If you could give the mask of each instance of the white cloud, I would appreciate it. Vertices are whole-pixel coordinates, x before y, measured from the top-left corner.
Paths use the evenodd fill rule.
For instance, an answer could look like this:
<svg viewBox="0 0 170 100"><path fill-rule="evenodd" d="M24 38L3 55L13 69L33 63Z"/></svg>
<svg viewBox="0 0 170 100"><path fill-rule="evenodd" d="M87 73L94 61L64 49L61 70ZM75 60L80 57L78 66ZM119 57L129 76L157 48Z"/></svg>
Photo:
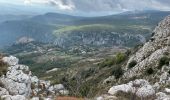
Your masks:
<svg viewBox="0 0 170 100"><path fill-rule="evenodd" d="M48 3L57 7L62 10L72 10L76 7L75 6L71 0L65 2L62 0L48 0Z"/></svg>
<svg viewBox="0 0 170 100"><path fill-rule="evenodd" d="M53 9L57 12L66 13L77 14L82 14L87 15L92 14L97 15L118 13L126 11L143 10L163 10L170 11L170 0L0 0L0 4L1 2L5 3L4 2L15 4L20 4L31 5L40 7L46 7L52 9Z"/></svg>
<svg viewBox="0 0 170 100"><path fill-rule="evenodd" d="M31 4L31 0L25 0L24 3L26 5L27 5Z"/></svg>
<svg viewBox="0 0 170 100"><path fill-rule="evenodd" d="M57 9L64 10L73 10L75 7L71 0L67 1L66 5L64 2L64 0L25 0L24 3L24 4L28 5L33 4L43 4L55 6Z"/></svg>

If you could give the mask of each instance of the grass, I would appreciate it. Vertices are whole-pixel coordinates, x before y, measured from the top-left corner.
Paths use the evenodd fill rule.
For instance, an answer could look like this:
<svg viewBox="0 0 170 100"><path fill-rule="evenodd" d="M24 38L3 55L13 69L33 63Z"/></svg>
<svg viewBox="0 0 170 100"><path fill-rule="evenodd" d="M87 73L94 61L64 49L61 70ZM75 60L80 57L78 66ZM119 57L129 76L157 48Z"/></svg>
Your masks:
<svg viewBox="0 0 170 100"><path fill-rule="evenodd" d="M75 31L89 31L104 30L113 30L114 28L114 26L105 24L94 24L90 25L86 25L74 26L67 26L55 31L54 33L56 34L59 33L63 33Z"/></svg>
<svg viewBox="0 0 170 100"><path fill-rule="evenodd" d="M99 32L104 31L108 31L112 32L125 33L133 34L137 34L141 33L146 34L150 32L151 32L151 28L150 26L138 25L119 25L103 24L88 24L90 25L86 25L72 26L66 26L62 27L57 30L56 30L52 33L55 35L66 33L77 32L94 32L98 31L96 32L101 31Z"/></svg>
<svg viewBox="0 0 170 100"><path fill-rule="evenodd" d="M111 66L120 64L125 61L128 57L128 55L124 53L119 52L114 56L116 57L108 58L107 58L102 62L98 64L100 68L105 67L111 67Z"/></svg>

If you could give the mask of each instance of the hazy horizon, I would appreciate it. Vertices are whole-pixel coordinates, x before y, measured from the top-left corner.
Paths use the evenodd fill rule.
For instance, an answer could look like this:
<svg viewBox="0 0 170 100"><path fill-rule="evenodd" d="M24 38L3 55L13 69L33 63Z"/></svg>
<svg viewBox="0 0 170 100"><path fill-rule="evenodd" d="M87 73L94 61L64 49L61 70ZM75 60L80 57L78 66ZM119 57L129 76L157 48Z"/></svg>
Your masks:
<svg viewBox="0 0 170 100"><path fill-rule="evenodd" d="M166 0L141 0L143 1L129 0L105 0L11 0L0 0L0 11L2 12L1 15L4 14L14 14L18 15L25 14L31 14L35 15L42 14L50 12L66 14L78 16L103 16L108 15L117 14L128 11L136 11L151 10L170 11L170 1Z"/></svg>

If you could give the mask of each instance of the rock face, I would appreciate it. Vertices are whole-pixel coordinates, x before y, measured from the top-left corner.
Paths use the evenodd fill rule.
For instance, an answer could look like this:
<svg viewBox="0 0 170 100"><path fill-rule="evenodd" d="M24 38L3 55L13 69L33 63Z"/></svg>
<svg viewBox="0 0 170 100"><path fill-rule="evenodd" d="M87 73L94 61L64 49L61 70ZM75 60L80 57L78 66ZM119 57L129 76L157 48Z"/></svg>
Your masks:
<svg viewBox="0 0 170 100"><path fill-rule="evenodd" d="M153 35L150 40L141 47L137 52L130 57L125 67L124 74L121 78L119 84L120 84L121 80L131 80L133 79L135 81L130 81L129 83L118 85L111 87L108 93L113 96L113 95L118 97L119 98L120 93L125 95L129 95L131 97L124 97L129 99L132 98L136 98L148 100L170 100L170 91L169 87L170 81L170 16L168 16L162 21L161 21L155 29L153 33ZM130 63L135 61L136 63L133 67L129 67ZM106 100L107 95L104 99L101 99L102 98L101 96L99 100ZM135 79L139 77L144 79Z"/></svg>
<svg viewBox="0 0 170 100"><path fill-rule="evenodd" d="M136 66L135 66L130 70L129 70L124 74L124 78L130 78L135 76L138 75L143 74L140 72L145 72L142 70L144 70L148 67L153 66L154 68L156 64L157 66L159 61L164 55L168 55L165 53L169 53L170 51L170 16L168 16L162 21L161 21L155 29L153 33L153 37L151 38L149 42L145 43L143 47L138 50L129 60L126 67L128 68L129 63L133 61L135 61L137 62Z"/></svg>
<svg viewBox="0 0 170 100"><path fill-rule="evenodd" d="M16 41L16 44L24 44L29 43L35 41L33 38L26 37L22 37Z"/></svg>
<svg viewBox="0 0 170 100"><path fill-rule="evenodd" d="M0 77L0 97L5 100L27 100L31 97L30 96L36 97L37 96L46 97L51 96L63 94L61 95L68 95L69 92L66 90L62 84L51 86L50 81L39 80L37 77L32 75L30 70L28 66L18 64L19 61L20 60L15 57L12 56L8 57L4 57L3 60L5 62L9 65L8 70L6 74ZM60 92L63 91L65 92Z"/></svg>
<svg viewBox="0 0 170 100"><path fill-rule="evenodd" d="M121 34L116 32L106 31L102 30L104 31L98 30L100 31L92 32L94 31L90 32L87 31L83 32L79 31L67 32L63 32L66 34L61 33L57 33L57 35L54 44L55 44L61 47L66 48L70 48L75 46L79 46L78 47L83 45L86 46L91 45L95 47L96 46L102 47L103 46L118 46L116 45L123 46L133 46L138 43L144 43L146 41L144 36L140 35L141 34L137 34L121 33Z"/></svg>
<svg viewBox="0 0 170 100"><path fill-rule="evenodd" d="M28 66L20 65L18 65L18 61L20 61L15 57L11 56L9 57L5 57L3 58L4 62L8 63L9 67L7 72L6 75L2 76L0 79L1 84L3 85L5 89L7 89L10 95L22 95L26 97L29 97L31 93L31 74L29 70Z"/></svg>

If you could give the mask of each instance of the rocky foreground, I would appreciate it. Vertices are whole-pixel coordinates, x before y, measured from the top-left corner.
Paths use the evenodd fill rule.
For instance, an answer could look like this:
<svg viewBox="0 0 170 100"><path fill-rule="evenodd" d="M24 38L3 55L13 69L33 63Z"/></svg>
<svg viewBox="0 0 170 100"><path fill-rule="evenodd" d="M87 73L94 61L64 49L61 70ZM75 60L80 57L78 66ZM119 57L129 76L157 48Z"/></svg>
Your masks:
<svg viewBox="0 0 170 100"><path fill-rule="evenodd" d="M169 16L164 19L164 20L160 22L153 32L153 35L150 40L146 43L134 54L130 57L128 61L126 66L124 68L125 70L123 76L116 83L121 85L116 85L110 88L107 95L104 95L100 97L98 97L98 100L170 100L170 85L169 87L170 81L170 63L169 65L170 59L170 16ZM135 62L131 68L128 67L131 62ZM129 82L125 83L121 80L129 80ZM112 80L114 80L113 77Z"/></svg>
<svg viewBox="0 0 170 100"><path fill-rule="evenodd" d="M69 94L68 90L66 90L62 84L52 85L51 86L50 81L46 81L38 79L37 77L32 75L31 71L30 71L28 66L18 64L19 61L20 60L15 57L11 56L10 57L6 57L2 58L3 61L7 63L9 67L8 68L6 75L1 76L0 79L0 96L2 100L40 100L38 99L45 100L54 100L54 97L55 99L57 95L67 95Z"/></svg>

